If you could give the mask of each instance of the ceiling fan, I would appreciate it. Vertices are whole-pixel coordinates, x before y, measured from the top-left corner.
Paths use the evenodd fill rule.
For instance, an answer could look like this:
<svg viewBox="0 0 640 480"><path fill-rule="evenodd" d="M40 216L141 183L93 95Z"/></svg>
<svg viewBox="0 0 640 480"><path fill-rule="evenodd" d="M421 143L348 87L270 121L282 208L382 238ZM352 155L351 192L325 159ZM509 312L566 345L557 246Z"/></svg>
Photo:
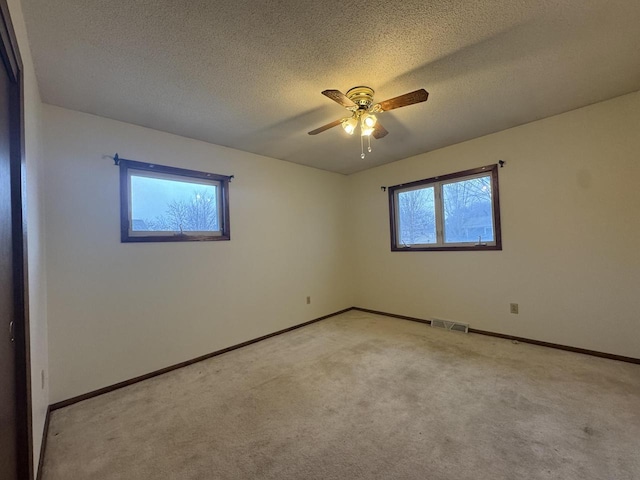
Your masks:
<svg viewBox="0 0 640 480"><path fill-rule="evenodd" d="M428 97L428 93L424 88L377 103L373 101L374 90L366 86L358 86L348 90L346 95L338 90L326 90L321 93L349 110L351 115L334 121L309 132L308 135L316 135L340 124L348 134L353 135L359 124L361 132L361 158L365 158L363 138L367 136L368 146L368 151L371 152L370 139L371 135L378 140L389 133L377 120L376 114L426 101Z"/></svg>

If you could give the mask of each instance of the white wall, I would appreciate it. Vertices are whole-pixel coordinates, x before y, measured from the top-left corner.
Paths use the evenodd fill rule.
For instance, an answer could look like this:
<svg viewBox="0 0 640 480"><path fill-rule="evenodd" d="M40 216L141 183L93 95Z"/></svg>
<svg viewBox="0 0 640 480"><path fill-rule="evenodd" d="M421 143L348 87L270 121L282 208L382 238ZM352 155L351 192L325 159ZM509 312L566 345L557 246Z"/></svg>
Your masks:
<svg viewBox="0 0 640 480"><path fill-rule="evenodd" d="M355 304L362 307L423 318L436 317L467 322L475 328L639 358L640 354L640 93L636 93L366 171L349 177L353 196L353 237L355 260ZM499 172L503 250L478 252L391 252L389 242L388 197L379 188L495 163L501 158L508 163ZM509 314L509 302L519 303L520 315Z"/></svg>
<svg viewBox="0 0 640 480"><path fill-rule="evenodd" d="M347 251L346 224L347 177L44 104L43 133L46 162L46 207L49 326L52 403L165 367L351 306L350 258ZM230 187L231 241L174 243L120 243L118 170L107 156L117 152L125 158L236 176ZM306 306L306 295L312 296L311 304Z"/></svg>
<svg viewBox="0 0 640 480"><path fill-rule="evenodd" d="M8 0L8 5L20 52L23 61L25 124L25 142L27 209L29 298L31 366L32 421L33 433L33 460L35 469L38 462L46 413L49 404L47 333L46 290L43 206L43 199L40 194L42 181L42 163L40 145L41 102L35 76L20 0ZM41 371L45 371L45 385L41 384Z"/></svg>
<svg viewBox="0 0 640 480"><path fill-rule="evenodd" d="M639 162L640 93L636 93L346 177L48 105L43 105L49 330L52 403L102 387L354 305L424 318L432 316L463 321L482 329L639 358L640 354L640 296L636 295L640 281ZM380 187L494 163L500 158L508 164L499 170L504 250L497 252L390 252L387 197ZM126 158L236 175L231 187L232 242L125 244L119 242L118 169L105 157L116 152ZM520 303L520 315L509 315L508 303ZM312 295L312 305L305 305L305 296Z"/></svg>

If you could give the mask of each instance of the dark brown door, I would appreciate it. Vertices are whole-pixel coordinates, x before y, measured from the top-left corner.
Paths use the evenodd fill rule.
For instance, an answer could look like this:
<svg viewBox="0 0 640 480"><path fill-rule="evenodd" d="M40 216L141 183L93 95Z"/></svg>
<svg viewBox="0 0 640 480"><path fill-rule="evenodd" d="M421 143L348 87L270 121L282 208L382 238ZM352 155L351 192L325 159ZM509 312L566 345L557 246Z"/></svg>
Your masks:
<svg viewBox="0 0 640 480"><path fill-rule="evenodd" d="M14 295L15 291L14 266L11 177L10 132L10 102L12 85L4 64L0 63L0 479L13 480L18 478L17 467L17 423L15 326Z"/></svg>

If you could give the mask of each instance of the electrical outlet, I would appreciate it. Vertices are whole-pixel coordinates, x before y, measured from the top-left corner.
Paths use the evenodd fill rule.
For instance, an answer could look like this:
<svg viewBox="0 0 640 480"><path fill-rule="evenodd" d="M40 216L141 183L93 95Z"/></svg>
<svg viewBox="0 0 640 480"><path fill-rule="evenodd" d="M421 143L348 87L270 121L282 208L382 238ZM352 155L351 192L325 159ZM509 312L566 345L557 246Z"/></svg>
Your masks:
<svg viewBox="0 0 640 480"><path fill-rule="evenodd" d="M44 389L45 387L45 371L43 370L41 370L41 389Z"/></svg>
<svg viewBox="0 0 640 480"><path fill-rule="evenodd" d="M518 314L519 312L519 305L516 303L510 303L510 313L513 314Z"/></svg>
<svg viewBox="0 0 640 480"><path fill-rule="evenodd" d="M312 297L308 296L306 298L306 304L310 304L311 302L311 298Z"/></svg>

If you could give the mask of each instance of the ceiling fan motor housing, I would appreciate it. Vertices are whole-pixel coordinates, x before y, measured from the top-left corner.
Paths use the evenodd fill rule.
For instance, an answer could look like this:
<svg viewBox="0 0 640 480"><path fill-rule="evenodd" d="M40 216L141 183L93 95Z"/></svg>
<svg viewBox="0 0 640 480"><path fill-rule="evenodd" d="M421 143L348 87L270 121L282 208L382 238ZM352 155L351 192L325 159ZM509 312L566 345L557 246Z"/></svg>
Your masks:
<svg viewBox="0 0 640 480"><path fill-rule="evenodd" d="M358 86L351 89L347 91L346 96L357 105L359 110L368 110L373 103L373 99L374 91L372 88L364 86Z"/></svg>

